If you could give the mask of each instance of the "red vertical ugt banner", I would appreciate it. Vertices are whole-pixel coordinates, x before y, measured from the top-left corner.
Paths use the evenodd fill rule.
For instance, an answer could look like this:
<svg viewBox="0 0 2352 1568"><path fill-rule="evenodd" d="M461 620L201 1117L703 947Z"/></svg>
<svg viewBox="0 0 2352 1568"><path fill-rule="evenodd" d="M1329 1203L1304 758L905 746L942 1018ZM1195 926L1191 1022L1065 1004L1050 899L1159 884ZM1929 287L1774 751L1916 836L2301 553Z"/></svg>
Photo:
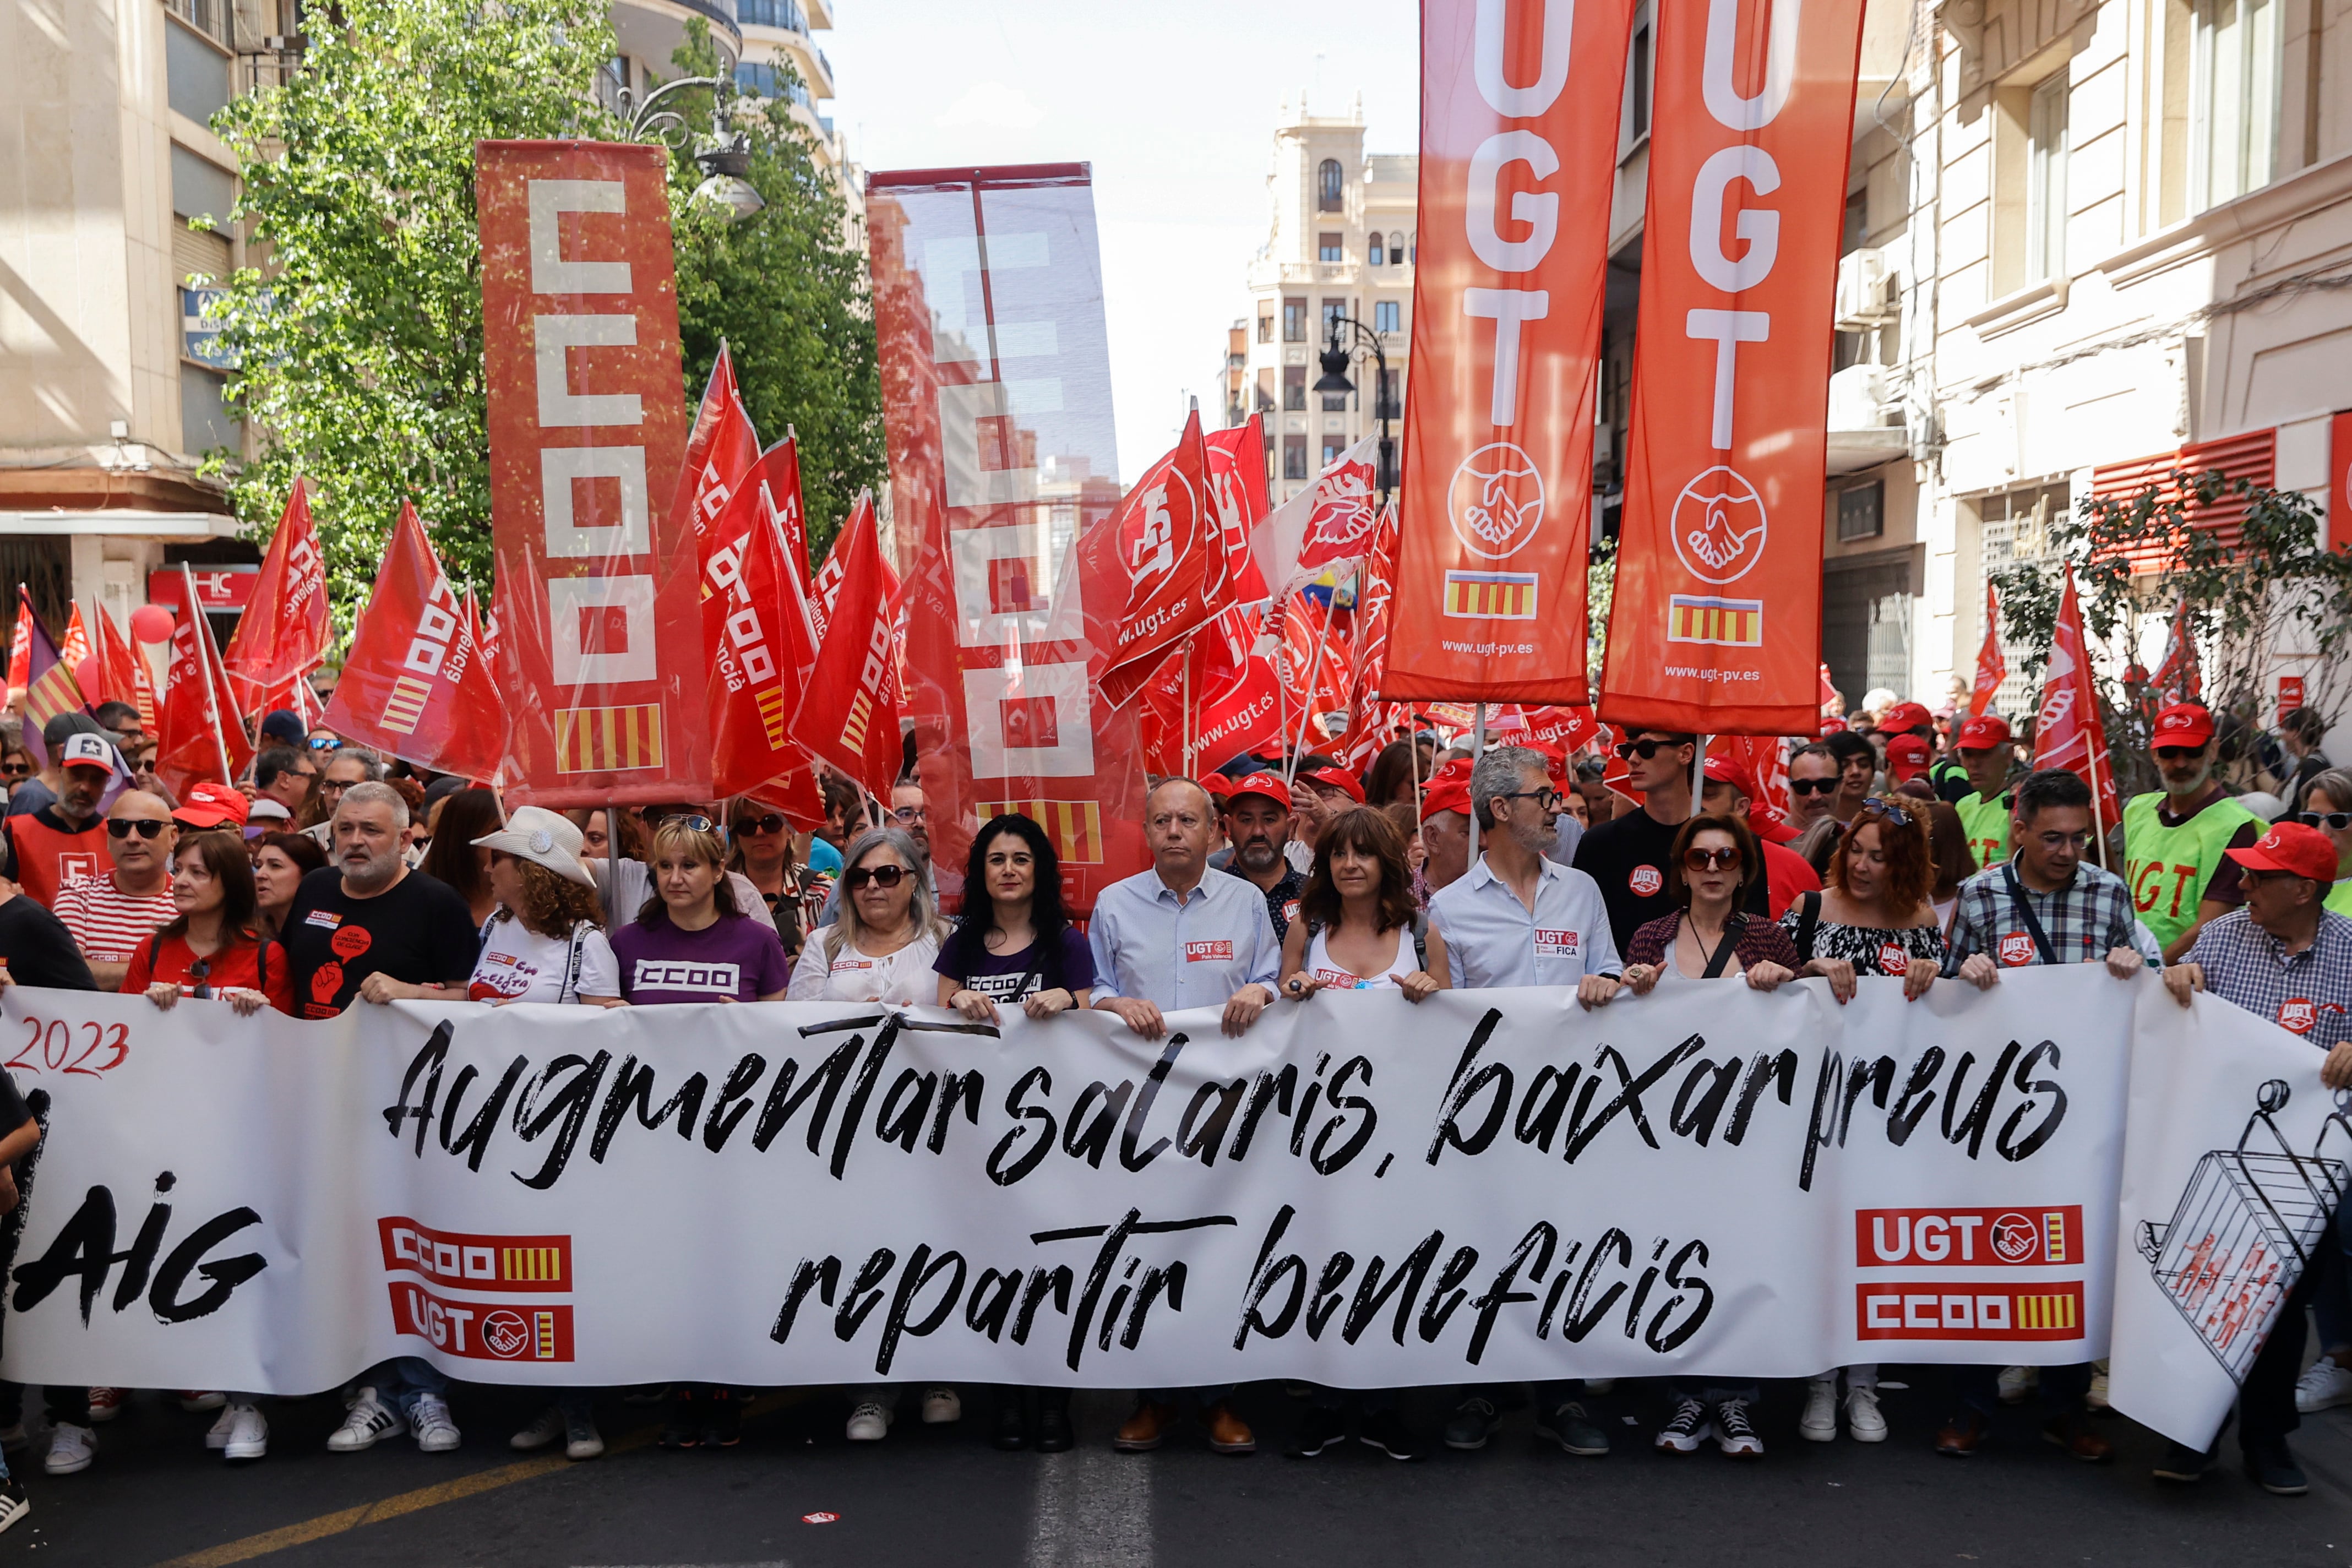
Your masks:
<svg viewBox="0 0 2352 1568"><path fill-rule="evenodd" d="M1076 567L1075 541L1120 500L1090 178L1084 164L879 173L869 177L868 223L896 531L907 566L907 714L912 719L943 895L982 822L1008 810L1033 816L1055 841L1071 909L1089 909L1097 890L1148 863L1140 826L1145 770L1134 708L1113 710L1089 674L1088 604L1127 605L1129 581L1087 583Z"/></svg>
<svg viewBox="0 0 2352 1568"><path fill-rule="evenodd" d="M1405 416L1402 531L1384 695L1402 698L1579 704L1587 700L1585 628L1594 384L1605 292L1607 232L1633 0L1423 0L1419 251L1412 354L1413 384Z"/></svg>
<svg viewBox="0 0 2352 1568"><path fill-rule="evenodd" d="M711 773L704 705L706 674L690 518L671 505L687 438L664 148L569 142L485 142L477 145L493 519L502 603L501 645L512 714L513 800L551 805L708 798Z"/></svg>
<svg viewBox="0 0 2352 1568"><path fill-rule="evenodd" d="M1693 0L1662 11L1625 501L1600 707L1601 718L1634 729L1774 734L1811 733L1817 721L1826 412L1834 283L1851 138L1863 0Z"/></svg>

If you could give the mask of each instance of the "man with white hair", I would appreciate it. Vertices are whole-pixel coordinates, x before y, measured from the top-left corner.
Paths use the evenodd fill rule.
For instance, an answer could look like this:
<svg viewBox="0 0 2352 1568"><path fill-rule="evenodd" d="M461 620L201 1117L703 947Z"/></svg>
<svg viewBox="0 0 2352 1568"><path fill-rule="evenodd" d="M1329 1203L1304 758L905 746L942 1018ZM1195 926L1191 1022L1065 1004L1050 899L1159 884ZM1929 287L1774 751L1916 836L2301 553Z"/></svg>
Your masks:
<svg viewBox="0 0 2352 1568"><path fill-rule="evenodd" d="M377 977L448 992L453 999L464 998L478 945L470 910L462 897L445 884L405 865L403 855L409 816L405 801L388 784L370 781L345 788L333 818L330 865L306 876L287 914L278 938L285 948L301 1017L333 1017L358 997L379 1003L391 997Z"/></svg>

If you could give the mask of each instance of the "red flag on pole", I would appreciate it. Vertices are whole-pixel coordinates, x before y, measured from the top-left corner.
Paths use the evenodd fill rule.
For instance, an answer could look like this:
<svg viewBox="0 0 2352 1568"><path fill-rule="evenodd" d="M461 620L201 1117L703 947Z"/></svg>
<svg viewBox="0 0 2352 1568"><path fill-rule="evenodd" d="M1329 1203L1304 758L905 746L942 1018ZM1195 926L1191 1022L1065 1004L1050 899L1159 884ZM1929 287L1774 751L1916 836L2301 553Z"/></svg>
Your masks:
<svg viewBox="0 0 2352 1568"><path fill-rule="evenodd" d="M786 437L761 456L759 475L769 489L770 501L782 539L786 564L790 569L802 617L809 622L809 642L813 647L817 640L813 620L809 620L808 602L813 593L807 527L795 437L788 431Z"/></svg>
<svg viewBox="0 0 2352 1568"><path fill-rule="evenodd" d="M1261 419L1255 414L1243 425L1209 433L1204 437L1210 485L1216 500L1225 556L1226 602L1239 605L1266 600L1270 595L1249 543L1268 512L1266 458Z"/></svg>
<svg viewBox="0 0 2352 1568"><path fill-rule="evenodd" d="M1087 634L1093 649L1089 671L1112 706L1122 706L1143 687L1171 650L1224 605L1226 575L1221 510L1212 494L1206 452L1197 411L1191 415L1176 447L1145 471L1110 515L1090 527L1078 542L1081 572L1089 589L1098 582L1106 591L1086 595Z"/></svg>
<svg viewBox="0 0 2352 1568"><path fill-rule="evenodd" d="M2152 681L2166 706L2198 700L2201 697L2201 670L2195 638L2194 620L2185 594L2179 601L2170 626L2162 661Z"/></svg>
<svg viewBox="0 0 2352 1568"><path fill-rule="evenodd" d="M888 611L889 583L879 546L878 527L870 493L861 494L832 552L843 567L828 629L789 730L812 754L848 774L873 795L885 799L900 771L902 754L897 679L893 667L894 631Z"/></svg>
<svg viewBox="0 0 2352 1568"><path fill-rule="evenodd" d="M138 713L142 729L152 734L158 720L156 694L145 658L134 650L125 634L100 606L95 616L100 628L98 654L103 676L100 693L104 699L129 702Z"/></svg>
<svg viewBox="0 0 2352 1568"><path fill-rule="evenodd" d="M28 688L31 678L29 669L33 626L36 618L31 609L25 587L20 583L16 615L14 622L6 680L7 689L12 692L21 692Z"/></svg>
<svg viewBox="0 0 2352 1568"><path fill-rule="evenodd" d="M1398 507L1392 500L1376 527L1370 550L1357 577L1355 620L1355 656L1348 689L1349 725L1339 753L1343 763L1359 774L1368 769L1385 742L1384 708L1379 697L1386 675L1400 540Z"/></svg>
<svg viewBox="0 0 2352 1568"><path fill-rule="evenodd" d="M756 434L744 406L727 346L722 341L688 439L679 490L672 501L677 522L690 527L698 548L706 552L709 532L761 458Z"/></svg>
<svg viewBox="0 0 2352 1568"><path fill-rule="evenodd" d="M496 779L505 752L508 721L498 679L478 647L465 607L451 589L432 545L413 509L404 503L324 721L329 728L379 751L426 768L482 780Z"/></svg>
<svg viewBox="0 0 2352 1568"><path fill-rule="evenodd" d="M1337 613L1302 593L1293 595L1286 601L1280 646L1276 655L1278 675L1291 709L1290 738L1308 750L1319 749L1327 738L1318 721L1323 714L1345 710L1351 665L1349 629Z"/></svg>
<svg viewBox="0 0 2352 1568"><path fill-rule="evenodd" d="M303 480L298 476L253 586L252 594L224 654L232 695L243 711L267 711L264 689L282 687L289 678L305 675L324 661L330 632L329 605L320 552Z"/></svg>
<svg viewBox="0 0 2352 1568"><path fill-rule="evenodd" d="M1272 593L1284 595L1306 584L1329 568L1353 565L1369 551L1376 520L1377 436L1369 436L1339 454L1307 488L1265 515L1252 531L1250 542L1257 568Z"/></svg>
<svg viewBox="0 0 2352 1568"><path fill-rule="evenodd" d="M2105 832L2120 819L2099 700L2087 651L2087 642L2070 569L2066 577L2035 724L2033 768L2063 768L2083 774L2095 790L2095 832L2103 847Z"/></svg>
<svg viewBox="0 0 2352 1568"><path fill-rule="evenodd" d="M59 658L68 670L77 673L77 685L84 661L89 658L93 651L91 637L84 619L80 605L77 602L72 605L68 628L59 650ZM84 693L85 700L95 700L88 693Z"/></svg>
<svg viewBox="0 0 2352 1568"><path fill-rule="evenodd" d="M766 479L757 473L740 489L707 534L702 600L706 641L714 658L708 688L714 750L713 789L720 797L740 795L806 766L807 759L792 737L790 723L802 703L806 678L816 658Z"/></svg>
<svg viewBox="0 0 2352 1568"><path fill-rule="evenodd" d="M1999 604L1995 588L1989 581L1986 587L1986 623L1984 637L1980 647L1969 709L1970 717L1981 716L1989 710L2007 673L2005 657L2000 641Z"/></svg>
<svg viewBox="0 0 2352 1568"><path fill-rule="evenodd" d="M206 780L232 786L252 760L255 752L234 710L222 658L191 581L185 584L185 610L173 630L164 698L158 718L157 748L152 770L173 795L184 795L190 784Z"/></svg>

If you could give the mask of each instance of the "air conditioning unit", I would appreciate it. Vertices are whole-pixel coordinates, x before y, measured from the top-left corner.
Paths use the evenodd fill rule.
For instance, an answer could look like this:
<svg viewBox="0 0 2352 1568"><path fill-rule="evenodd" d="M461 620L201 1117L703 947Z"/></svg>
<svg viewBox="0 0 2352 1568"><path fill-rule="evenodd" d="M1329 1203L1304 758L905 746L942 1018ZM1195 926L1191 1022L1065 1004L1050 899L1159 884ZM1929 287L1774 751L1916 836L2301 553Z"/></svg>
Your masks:
<svg viewBox="0 0 2352 1568"><path fill-rule="evenodd" d="M1835 323L1840 330L1865 330L1882 323L1894 315L1893 279L1884 249L1864 247L1848 253L1839 259L1835 295Z"/></svg>
<svg viewBox="0 0 2352 1568"><path fill-rule="evenodd" d="M1830 377L1827 424L1830 430L1847 431L1882 428L1887 426L1887 407L1892 396L1889 367L1872 364L1856 364L1832 374Z"/></svg>

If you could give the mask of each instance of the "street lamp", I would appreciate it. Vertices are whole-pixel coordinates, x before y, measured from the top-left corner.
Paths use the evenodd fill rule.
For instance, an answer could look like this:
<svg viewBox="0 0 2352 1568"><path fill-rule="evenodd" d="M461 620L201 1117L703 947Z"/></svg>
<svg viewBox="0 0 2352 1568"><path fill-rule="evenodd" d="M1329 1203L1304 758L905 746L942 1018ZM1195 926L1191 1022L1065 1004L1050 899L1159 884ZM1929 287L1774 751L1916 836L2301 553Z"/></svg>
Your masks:
<svg viewBox="0 0 2352 1568"><path fill-rule="evenodd" d="M1395 482L1394 448L1388 431L1393 413L1388 398L1385 353L1381 336L1351 317L1334 314L1327 321L1327 342L1318 358L1323 374L1311 389L1318 394L1354 394L1358 389L1347 374L1352 363L1369 354L1375 365L1375 410L1380 430L1377 471L1381 504L1384 507Z"/></svg>
<svg viewBox="0 0 2352 1568"><path fill-rule="evenodd" d="M740 222L761 212L766 203L746 178L750 162L750 139L741 129L729 130L728 99L734 86L730 78L683 78L659 86L637 102L627 88L621 88L618 96L623 111L628 115L630 139L668 141L670 134L687 130L687 121L675 108L656 106L672 94L693 89L709 89L712 95L711 132L693 159L707 177L696 187L696 198L713 200L730 210L730 222Z"/></svg>

